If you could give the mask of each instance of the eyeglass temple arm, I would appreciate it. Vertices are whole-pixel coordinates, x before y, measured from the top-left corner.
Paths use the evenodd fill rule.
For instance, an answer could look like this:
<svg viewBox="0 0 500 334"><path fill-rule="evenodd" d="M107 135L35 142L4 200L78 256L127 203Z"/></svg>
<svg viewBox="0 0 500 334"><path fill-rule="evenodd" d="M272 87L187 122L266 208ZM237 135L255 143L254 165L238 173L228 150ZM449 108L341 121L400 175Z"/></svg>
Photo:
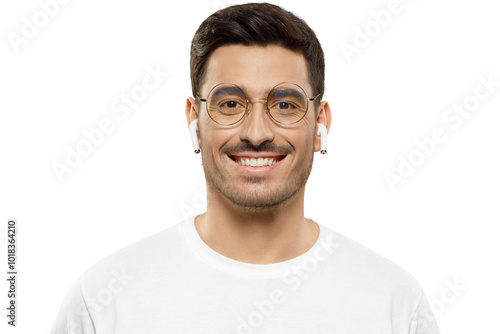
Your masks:
<svg viewBox="0 0 500 334"><path fill-rule="evenodd" d="M202 99L200 96L196 95L194 96L202 102L206 102L208 100L206 99Z"/></svg>
<svg viewBox="0 0 500 334"><path fill-rule="evenodd" d="M309 101L313 101L321 95L322 94L319 94L314 97L310 98L309 97L307 98Z"/></svg>

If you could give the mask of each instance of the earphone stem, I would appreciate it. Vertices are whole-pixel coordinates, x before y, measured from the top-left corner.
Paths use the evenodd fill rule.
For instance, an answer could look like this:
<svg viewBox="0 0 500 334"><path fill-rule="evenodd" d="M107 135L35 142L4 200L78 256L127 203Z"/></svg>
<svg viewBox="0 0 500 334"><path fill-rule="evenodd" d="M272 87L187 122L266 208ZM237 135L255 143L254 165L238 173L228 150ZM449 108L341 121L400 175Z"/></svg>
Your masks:
<svg viewBox="0 0 500 334"><path fill-rule="evenodd" d="M325 154L327 153L328 145L327 133L328 134L326 127L322 124L317 122L318 128L317 134L321 136L321 146L320 150L321 154Z"/></svg>
<svg viewBox="0 0 500 334"><path fill-rule="evenodd" d="M197 129L198 131L197 124L197 118L190 123L189 128L190 133L193 147L194 149L194 153L199 153L200 151L200 149L197 134Z"/></svg>

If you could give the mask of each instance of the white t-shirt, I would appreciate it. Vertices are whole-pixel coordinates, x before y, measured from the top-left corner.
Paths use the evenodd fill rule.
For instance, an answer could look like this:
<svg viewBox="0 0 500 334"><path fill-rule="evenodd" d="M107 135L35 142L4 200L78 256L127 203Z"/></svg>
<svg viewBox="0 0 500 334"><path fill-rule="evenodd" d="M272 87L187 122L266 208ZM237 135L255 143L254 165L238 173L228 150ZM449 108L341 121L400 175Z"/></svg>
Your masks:
<svg viewBox="0 0 500 334"><path fill-rule="evenodd" d="M321 224L319 238L312 248L302 255L287 261L271 264L250 264L227 258L208 247L198 234L193 217L141 240L106 257L86 270L68 291L54 325L52 334L109 334L113 333L126 334L175 334L251 334L305 333L324 334L439 334L438 328L428 303L417 281L407 272L392 262Z"/></svg>

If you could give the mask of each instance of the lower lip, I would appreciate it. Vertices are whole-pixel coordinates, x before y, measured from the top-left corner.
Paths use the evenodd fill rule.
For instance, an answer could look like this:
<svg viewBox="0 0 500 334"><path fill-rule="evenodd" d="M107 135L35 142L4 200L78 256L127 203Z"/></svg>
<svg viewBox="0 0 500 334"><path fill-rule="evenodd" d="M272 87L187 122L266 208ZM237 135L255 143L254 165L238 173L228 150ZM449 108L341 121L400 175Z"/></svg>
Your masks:
<svg viewBox="0 0 500 334"><path fill-rule="evenodd" d="M285 160L287 156L286 156L271 166L254 167L252 166L244 166L235 161L228 156L226 155L227 158L234 164L238 167L240 171L244 173L257 174L265 174L269 173L275 169L277 167Z"/></svg>

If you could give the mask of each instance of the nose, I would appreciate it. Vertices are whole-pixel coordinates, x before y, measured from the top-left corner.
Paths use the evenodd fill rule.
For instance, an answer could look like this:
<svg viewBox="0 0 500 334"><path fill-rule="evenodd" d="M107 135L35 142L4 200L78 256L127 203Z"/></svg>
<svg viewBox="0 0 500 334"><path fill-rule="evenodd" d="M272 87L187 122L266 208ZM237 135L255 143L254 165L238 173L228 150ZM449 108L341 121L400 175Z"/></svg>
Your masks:
<svg viewBox="0 0 500 334"><path fill-rule="evenodd" d="M272 131L273 121L267 112L266 99L262 98L255 98L251 99L248 99L248 113L242 123L242 129L240 132L240 140L250 142L252 145L257 146L267 141L272 141L274 138L274 132Z"/></svg>

